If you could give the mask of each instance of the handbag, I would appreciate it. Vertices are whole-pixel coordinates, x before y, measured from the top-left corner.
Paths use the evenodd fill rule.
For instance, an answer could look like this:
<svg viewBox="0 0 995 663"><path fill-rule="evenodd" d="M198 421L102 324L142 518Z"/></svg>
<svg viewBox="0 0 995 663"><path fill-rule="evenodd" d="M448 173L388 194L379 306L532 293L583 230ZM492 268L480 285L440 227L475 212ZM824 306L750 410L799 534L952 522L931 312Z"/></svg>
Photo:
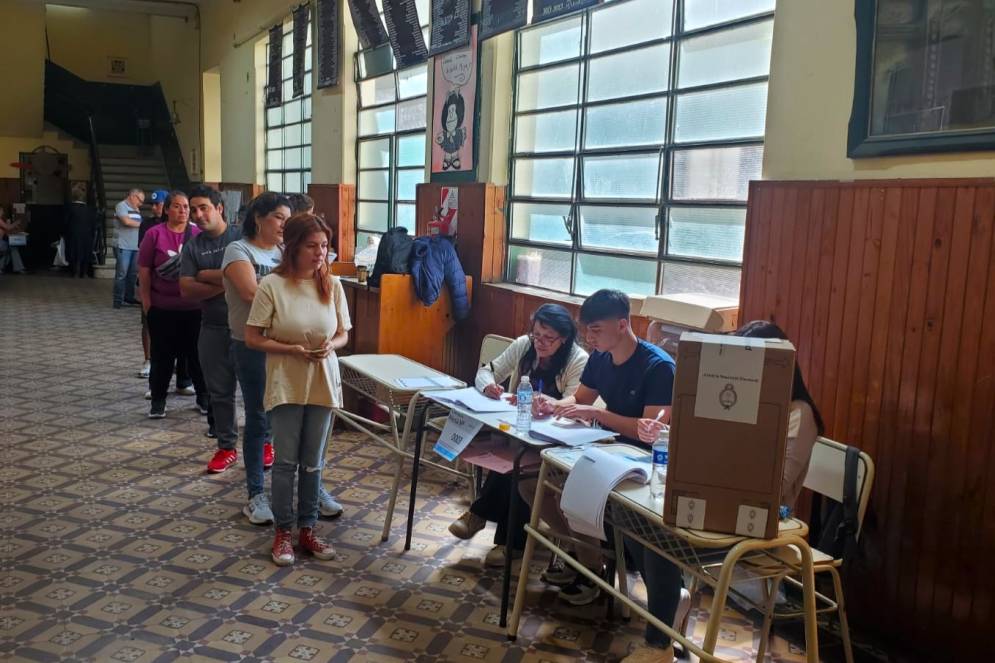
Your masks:
<svg viewBox="0 0 995 663"><path fill-rule="evenodd" d="M191 223L188 220L184 235L183 240L176 254L171 256L165 261L156 267L156 272L159 278L170 281L178 281L180 274L180 265L183 246L187 243L192 235Z"/></svg>

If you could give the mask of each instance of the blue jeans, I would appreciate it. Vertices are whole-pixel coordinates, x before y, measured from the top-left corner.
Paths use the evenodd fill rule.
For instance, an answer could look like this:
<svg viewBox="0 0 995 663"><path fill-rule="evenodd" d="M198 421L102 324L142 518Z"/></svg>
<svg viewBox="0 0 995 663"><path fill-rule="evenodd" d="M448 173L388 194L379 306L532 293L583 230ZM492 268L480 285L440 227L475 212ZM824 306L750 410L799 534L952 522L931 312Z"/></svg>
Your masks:
<svg viewBox="0 0 995 663"><path fill-rule="evenodd" d="M680 599L680 591L683 586L683 577L679 567L632 539L624 536L624 545L632 559L634 565L642 577L646 586L648 612L667 625L673 624ZM665 648L671 644L670 637L647 622L645 637L648 645Z"/></svg>
<svg viewBox="0 0 995 663"><path fill-rule="evenodd" d="M116 262L113 292L113 302L115 306L119 306L125 301L134 301L137 269L138 250L115 248L115 258Z"/></svg>
<svg viewBox="0 0 995 663"><path fill-rule="evenodd" d="M270 439L270 418L264 407L264 402L266 379L266 357L265 353L249 349L243 341L232 339L232 345L236 374L242 392L245 417L242 448L243 457L246 473L247 490L249 499L264 491L263 447L266 441Z"/></svg>
<svg viewBox="0 0 995 663"><path fill-rule="evenodd" d="M298 482L298 504L296 522L299 528L313 527L318 517L319 504L318 500L325 446L331 422L331 408L314 405L285 404L274 407L270 412L273 434L275 461L272 473L272 506L276 527L280 529L291 529L295 522L293 495L296 474Z"/></svg>

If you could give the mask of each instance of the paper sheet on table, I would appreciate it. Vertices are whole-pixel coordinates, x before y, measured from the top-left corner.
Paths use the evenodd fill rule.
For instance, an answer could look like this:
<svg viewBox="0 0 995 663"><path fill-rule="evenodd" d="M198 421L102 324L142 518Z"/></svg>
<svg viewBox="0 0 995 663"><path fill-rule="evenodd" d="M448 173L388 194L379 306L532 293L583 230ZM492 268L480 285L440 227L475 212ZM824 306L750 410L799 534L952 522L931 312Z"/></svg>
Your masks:
<svg viewBox="0 0 995 663"><path fill-rule="evenodd" d="M609 440L615 437L615 433L608 430L593 428L584 424L566 419L555 418L543 421L533 421L530 430L530 436L537 439L572 446L578 446L595 442Z"/></svg>
<svg viewBox="0 0 995 663"><path fill-rule="evenodd" d="M461 460L470 464L501 474L508 474L513 471L514 459L517 454L517 450L514 445L509 445L506 440L492 438L488 440L485 435L472 443L460 456ZM529 449L521 459L520 469L524 470L535 469L542 462L539 454Z"/></svg>
<svg viewBox="0 0 995 663"><path fill-rule="evenodd" d="M502 398L498 400L489 398L472 387L468 388L439 391L431 393L432 398L448 403L454 404L475 412L485 413L504 412L515 412L518 408Z"/></svg>
<svg viewBox="0 0 995 663"><path fill-rule="evenodd" d="M453 461L463 452L483 426L482 422L462 413L454 411L449 414L442 432L434 448L436 453L449 461Z"/></svg>
<svg viewBox="0 0 995 663"><path fill-rule="evenodd" d="M401 388L414 390L431 389L444 389L453 387L460 384L453 379L446 376L439 376L437 377L419 377L397 378L395 381Z"/></svg>
<svg viewBox="0 0 995 663"><path fill-rule="evenodd" d="M590 447L583 452L570 471L561 496L560 506L572 530L606 541L604 530L604 512L609 493L623 480L631 479L644 484L649 481L651 465L624 455L611 453L598 447Z"/></svg>

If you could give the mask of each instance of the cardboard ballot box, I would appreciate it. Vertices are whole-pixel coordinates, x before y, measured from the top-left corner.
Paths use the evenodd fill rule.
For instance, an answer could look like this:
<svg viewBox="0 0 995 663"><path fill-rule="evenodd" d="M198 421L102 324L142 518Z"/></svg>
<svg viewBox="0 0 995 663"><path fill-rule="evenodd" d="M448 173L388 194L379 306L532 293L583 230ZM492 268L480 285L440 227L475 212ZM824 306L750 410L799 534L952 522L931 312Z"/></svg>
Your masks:
<svg viewBox="0 0 995 663"><path fill-rule="evenodd" d="M794 371L795 349L789 341L749 338L687 332L681 335L678 350L664 507L664 522L677 526L770 539L776 535L790 401Z"/></svg>

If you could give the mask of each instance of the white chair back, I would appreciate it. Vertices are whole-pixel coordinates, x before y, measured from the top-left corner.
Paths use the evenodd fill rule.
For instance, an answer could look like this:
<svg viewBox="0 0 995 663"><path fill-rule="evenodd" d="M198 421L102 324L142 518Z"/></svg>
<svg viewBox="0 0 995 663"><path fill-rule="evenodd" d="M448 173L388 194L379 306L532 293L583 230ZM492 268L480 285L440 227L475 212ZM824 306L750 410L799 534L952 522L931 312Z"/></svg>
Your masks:
<svg viewBox="0 0 995 663"><path fill-rule="evenodd" d="M824 437L818 437L813 448L808 471L803 485L815 492L842 503L844 486L846 450L847 446ZM857 472L858 526L858 535L866 511L874 476L874 465L869 455L861 451L859 456Z"/></svg>
<svg viewBox="0 0 995 663"><path fill-rule="evenodd" d="M495 334L489 334L484 337L481 345L478 363L478 367L484 366L494 360L512 344L513 339Z"/></svg>

